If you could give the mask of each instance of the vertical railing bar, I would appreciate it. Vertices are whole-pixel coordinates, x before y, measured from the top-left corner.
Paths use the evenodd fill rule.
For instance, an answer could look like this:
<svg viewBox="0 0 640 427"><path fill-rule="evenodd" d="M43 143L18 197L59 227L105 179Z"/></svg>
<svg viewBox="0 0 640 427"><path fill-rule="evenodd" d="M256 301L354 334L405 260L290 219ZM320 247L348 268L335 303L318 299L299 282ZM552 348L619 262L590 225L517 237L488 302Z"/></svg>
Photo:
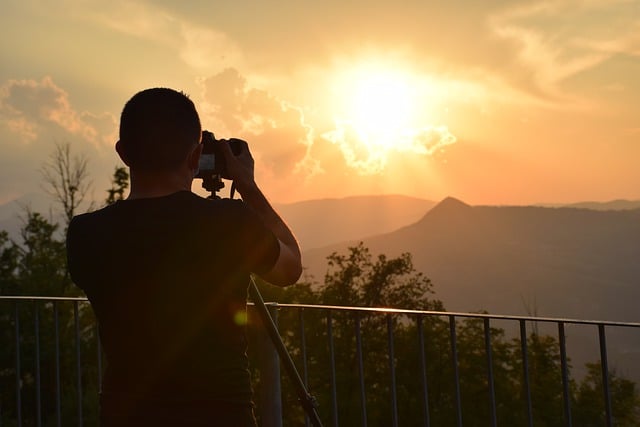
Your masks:
<svg viewBox="0 0 640 427"><path fill-rule="evenodd" d="M394 339L393 326L391 314L387 314L386 318L387 322L388 349L389 361L390 377L391 383L392 425L394 427L398 427L397 395L396 384L395 362Z"/></svg>
<svg viewBox="0 0 640 427"><path fill-rule="evenodd" d="M59 332L59 312L58 301L53 301L54 317L55 346L55 377L56 399L56 423L57 427L61 427L61 391L60 368L60 355Z"/></svg>
<svg viewBox="0 0 640 427"><path fill-rule="evenodd" d="M35 311L35 353L36 351L35 360L36 390L36 425L40 427L42 423L41 392L41 382L40 359L40 331L39 306L38 301L34 301Z"/></svg>
<svg viewBox="0 0 640 427"><path fill-rule="evenodd" d="M565 423L567 427L572 427L571 408L569 386L569 375L567 362L566 345L566 340L564 322L558 322L558 328L560 345L561 367L563 390L564 415L565 419Z"/></svg>
<svg viewBox="0 0 640 427"><path fill-rule="evenodd" d="M19 308L19 301L15 301L15 324L16 346L16 403L17 425L22 427L22 412L21 389L22 380L21 379L21 374L20 335Z"/></svg>
<svg viewBox="0 0 640 427"><path fill-rule="evenodd" d="M423 321L424 317L418 314L417 319L417 325L419 345L420 368L422 377L423 411L424 427L430 427L430 419L428 397L427 375L426 360L425 350L424 331Z"/></svg>
<svg viewBox="0 0 640 427"><path fill-rule="evenodd" d="M527 338L526 323L524 320L520 320L520 333L521 347L522 359L523 375L524 391L526 399L528 427L533 427L533 415L531 393L529 369L528 349Z"/></svg>
<svg viewBox="0 0 640 427"><path fill-rule="evenodd" d="M613 423L612 416L611 396L610 393L609 379L608 366L605 327L602 323L598 325L599 332L599 336L601 363L602 379L606 419L606 423L607 427L611 427Z"/></svg>
<svg viewBox="0 0 640 427"><path fill-rule="evenodd" d="M82 427L83 423L82 402L83 401L82 388L81 358L81 346L79 314L79 305L78 301L74 301L74 317L76 341L76 362L77 384L77 409L78 425Z"/></svg>
<svg viewBox="0 0 640 427"><path fill-rule="evenodd" d="M462 410L459 375L458 358L457 348L456 327L456 321L455 316L451 315L449 318L450 330L450 334L452 357L452 361L454 377L455 397L456 401L457 419L457 426L462 427Z"/></svg>
<svg viewBox="0 0 640 427"><path fill-rule="evenodd" d="M494 373L493 370L492 347L491 339L490 320L489 318L484 318L484 328L485 348L487 363L487 375L489 391L491 424L493 427L497 427L496 403L495 394Z"/></svg>
<svg viewBox="0 0 640 427"><path fill-rule="evenodd" d="M334 427L338 427L338 419L337 396L336 374L335 369L335 361L334 346L333 337L332 314L329 309L327 316L327 330L329 343L330 361L331 384L332 394L332 411L333 423Z"/></svg>
<svg viewBox="0 0 640 427"><path fill-rule="evenodd" d="M361 317L359 312L356 312L356 323L355 327L356 337L356 348L358 364L359 379L360 391L361 409L362 417L362 424L364 427L368 426L367 415L366 396L365 389L364 368L363 359L362 345L361 328Z"/></svg>
<svg viewBox="0 0 640 427"><path fill-rule="evenodd" d="M95 333L96 335L97 360L97 364L98 390L99 394L102 390L102 375L103 371L102 354L102 349L100 337L100 330L99 326L96 321Z"/></svg>
<svg viewBox="0 0 640 427"><path fill-rule="evenodd" d="M304 308L300 307L298 310L298 314L300 329L302 358L303 372L303 379L305 387L308 389L308 366L307 359L306 336L305 329L304 312ZM305 426L308 427L310 426L310 420L305 410Z"/></svg>

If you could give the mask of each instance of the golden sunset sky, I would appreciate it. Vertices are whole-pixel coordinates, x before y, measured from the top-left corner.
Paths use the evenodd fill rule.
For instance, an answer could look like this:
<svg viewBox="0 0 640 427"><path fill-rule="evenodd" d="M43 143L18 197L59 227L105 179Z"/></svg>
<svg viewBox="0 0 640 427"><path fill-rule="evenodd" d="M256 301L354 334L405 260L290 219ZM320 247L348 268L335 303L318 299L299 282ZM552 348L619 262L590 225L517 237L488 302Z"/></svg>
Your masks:
<svg viewBox="0 0 640 427"><path fill-rule="evenodd" d="M449 195L473 204L525 204L640 198L640 1L597 0L569 1L314 1L246 1L2 0L0 19L0 203L41 190L39 169L57 142L71 142L74 151L89 157L96 198L103 201L114 166L120 164L114 151L120 109L135 92L148 87L164 86L186 91L198 106L204 127L220 137L246 138L256 158L258 183L273 202L374 194L403 194L437 201Z"/></svg>

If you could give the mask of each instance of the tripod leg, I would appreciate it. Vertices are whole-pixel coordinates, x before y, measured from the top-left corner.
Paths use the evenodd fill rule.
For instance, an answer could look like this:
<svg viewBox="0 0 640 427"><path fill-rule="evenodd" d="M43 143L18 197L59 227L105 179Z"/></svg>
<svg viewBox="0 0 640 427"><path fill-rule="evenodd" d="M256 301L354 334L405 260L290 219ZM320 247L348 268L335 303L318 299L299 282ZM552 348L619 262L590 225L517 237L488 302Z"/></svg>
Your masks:
<svg viewBox="0 0 640 427"><path fill-rule="evenodd" d="M314 427L323 427L318 415L314 398L308 393L291 357L287 350L274 322L252 277L249 289L250 295L259 313L265 327L281 359L282 364L286 371L295 389L299 400L311 422Z"/></svg>

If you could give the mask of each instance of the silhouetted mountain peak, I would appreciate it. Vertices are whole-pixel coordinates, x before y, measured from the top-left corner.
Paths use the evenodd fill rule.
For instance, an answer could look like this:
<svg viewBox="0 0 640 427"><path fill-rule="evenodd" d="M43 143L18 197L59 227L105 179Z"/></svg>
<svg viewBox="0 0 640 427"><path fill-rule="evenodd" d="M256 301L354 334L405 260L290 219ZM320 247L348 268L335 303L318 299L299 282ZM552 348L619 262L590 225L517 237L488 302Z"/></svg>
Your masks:
<svg viewBox="0 0 640 427"><path fill-rule="evenodd" d="M425 215L423 219L448 218L465 216L471 212L473 208L469 205L453 197L447 197L435 206Z"/></svg>
<svg viewBox="0 0 640 427"><path fill-rule="evenodd" d="M460 200L453 197L446 197L432 209L466 209L472 207Z"/></svg>

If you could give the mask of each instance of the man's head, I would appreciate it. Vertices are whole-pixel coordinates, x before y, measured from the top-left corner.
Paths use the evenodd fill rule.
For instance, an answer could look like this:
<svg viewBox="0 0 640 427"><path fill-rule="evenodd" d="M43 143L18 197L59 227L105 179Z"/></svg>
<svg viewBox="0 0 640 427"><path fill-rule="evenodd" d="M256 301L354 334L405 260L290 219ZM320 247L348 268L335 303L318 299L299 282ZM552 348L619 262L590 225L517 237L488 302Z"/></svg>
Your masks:
<svg viewBox="0 0 640 427"><path fill-rule="evenodd" d="M193 102L184 94L168 88L154 88L141 91L132 97L126 104L121 114L120 127L120 139L117 145L117 150L124 162L133 170L153 172L166 172L175 169L187 158L201 138L201 125L199 117Z"/></svg>

